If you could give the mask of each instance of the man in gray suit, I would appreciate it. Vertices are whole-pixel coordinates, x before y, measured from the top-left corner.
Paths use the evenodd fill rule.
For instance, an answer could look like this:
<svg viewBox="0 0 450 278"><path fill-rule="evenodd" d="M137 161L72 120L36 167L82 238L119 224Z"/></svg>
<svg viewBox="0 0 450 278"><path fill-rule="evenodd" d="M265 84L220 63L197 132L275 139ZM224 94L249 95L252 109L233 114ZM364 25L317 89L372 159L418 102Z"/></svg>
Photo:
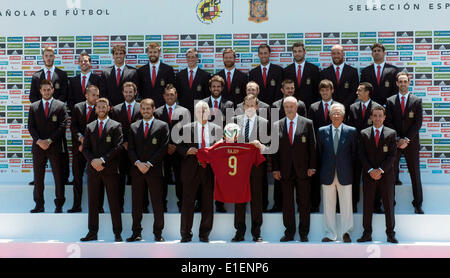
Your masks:
<svg viewBox="0 0 450 278"><path fill-rule="evenodd" d="M322 184L324 211L324 226L326 235L321 242L331 242L337 240L336 217L336 190L338 194L341 216L341 228L344 242L351 242L350 233L353 228L352 189L352 181L353 177L352 162L355 158L357 154L357 129L343 124L345 113L345 108L341 103L336 103L331 106L329 114L332 122L332 124L319 128L317 138L317 147L321 158L320 177L320 183Z"/></svg>

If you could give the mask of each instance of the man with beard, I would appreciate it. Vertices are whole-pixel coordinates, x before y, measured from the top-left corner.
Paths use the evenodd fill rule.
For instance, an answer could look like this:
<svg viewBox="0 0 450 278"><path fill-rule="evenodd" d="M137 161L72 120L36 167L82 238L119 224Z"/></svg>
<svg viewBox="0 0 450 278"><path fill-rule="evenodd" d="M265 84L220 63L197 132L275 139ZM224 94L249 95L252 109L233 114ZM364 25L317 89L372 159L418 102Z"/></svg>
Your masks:
<svg viewBox="0 0 450 278"><path fill-rule="evenodd" d="M138 84L137 72L135 68L127 65L125 65L126 49L124 45L116 45L112 48L112 52L114 61L114 65L104 69L101 76L102 84L100 91L100 96L108 99L112 107L124 101L122 90L122 85L127 82L133 82L134 84Z"/></svg>
<svg viewBox="0 0 450 278"><path fill-rule="evenodd" d="M175 76L174 71L172 67L160 61L161 47L156 43L149 43L147 47L147 54L149 58L149 63L139 68L137 72L139 80L139 99L149 98L153 99L157 108L164 105L164 101L163 97L164 89L167 84L175 84Z"/></svg>
<svg viewBox="0 0 450 278"><path fill-rule="evenodd" d="M357 89L359 81L359 78L357 69L346 64L345 65L344 59L345 55L344 48L340 45L334 45L331 49L332 65L322 71L321 72L321 80L327 79L333 82L334 92L334 100L344 105L347 112L348 113L350 105L355 101L355 92Z"/></svg>
<svg viewBox="0 0 450 278"><path fill-rule="evenodd" d="M224 99L229 100L233 103L235 107L239 103L243 102L245 95L245 87L248 81L248 75L235 68L236 53L232 48L228 48L223 51L223 61L225 68L217 73L220 76L225 80L226 85L224 90L222 94Z"/></svg>
<svg viewBox="0 0 450 278"><path fill-rule="evenodd" d="M97 121L94 121L87 125L85 133L85 138L83 142L83 153L89 166L87 170L88 180L88 205L89 203L88 227L89 231L85 237L80 239L82 241L88 241L97 240L97 235L99 226L98 205L101 192L101 186L104 185L106 189L114 233L116 242L121 242L122 221L119 203L119 191L118 187L119 173L119 164L118 157L122 148L122 142L123 136L120 123L113 120L108 117L108 113L110 109L109 102L106 98L101 98L96 101L96 107Z"/></svg>
<svg viewBox="0 0 450 278"><path fill-rule="evenodd" d="M294 63L288 66L284 70L284 78L290 79L295 81L295 92L294 96L305 103L307 109L309 109L310 105L316 101L320 99L318 91L318 86L320 79L320 75L319 68L315 65L306 61L305 60L306 50L304 44L301 42L297 42L293 44L292 48L294 59Z"/></svg>
<svg viewBox="0 0 450 278"><path fill-rule="evenodd" d="M249 80L255 82L259 85L260 91L259 99L270 106L274 102L282 98L282 95L280 89L283 78L283 68L270 62L270 54L271 50L268 44L261 44L258 48L258 56L260 60L260 65L252 69L249 73Z"/></svg>

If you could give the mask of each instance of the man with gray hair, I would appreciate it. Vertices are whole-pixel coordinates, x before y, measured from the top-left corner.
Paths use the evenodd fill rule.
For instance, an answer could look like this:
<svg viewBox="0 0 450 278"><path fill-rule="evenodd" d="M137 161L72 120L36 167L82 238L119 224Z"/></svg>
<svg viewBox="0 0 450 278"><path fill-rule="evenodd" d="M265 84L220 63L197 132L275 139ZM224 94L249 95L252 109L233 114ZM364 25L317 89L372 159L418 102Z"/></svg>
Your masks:
<svg viewBox="0 0 450 278"><path fill-rule="evenodd" d="M353 228L352 189L352 182L353 176L352 163L357 156L357 129L343 124L345 113L345 106L339 103L334 103L330 108L330 116L332 124L319 128L317 135L317 145L318 153L321 162L320 167L320 182L322 186L324 210L324 226L326 235L321 242L329 242L337 240L336 219L336 190L338 194L341 216L341 228L344 242L351 242L350 233Z"/></svg>

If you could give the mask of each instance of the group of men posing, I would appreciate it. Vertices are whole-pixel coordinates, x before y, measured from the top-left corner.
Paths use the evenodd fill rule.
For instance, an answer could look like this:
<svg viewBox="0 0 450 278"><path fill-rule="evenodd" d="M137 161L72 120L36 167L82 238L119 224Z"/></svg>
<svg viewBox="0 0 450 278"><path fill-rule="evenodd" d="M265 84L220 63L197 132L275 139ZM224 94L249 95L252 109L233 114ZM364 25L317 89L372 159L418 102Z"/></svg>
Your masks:
<svg viewBox="0 0 450 278"><path fill-rule="evenodd" d="M323 242L338 240L335 219L337 209L341 211L342 230L339 234L345 242L351 242L349 234L353 227L353 212L357 211L361 175L363 182L363 220L364 232L359 242L371 241L372 212L382 213L381 200L386 214L387 240L396 244L394 228L395 184L401 184L398 178L400 156L404 153L412 183L415 213L422 213L422 193L419 164L419 130L422 124L422 100L409 92L410 76L385 62L385 47L377 42L371 47L374 64L362 69L360 80L356 69L344 63L344 48L338 44L331 48L332 65L323 70L305 60L306 50L301 42L292 45L294 62L284 69L270 62L270 46L259 45L258 54L261 64L246 74L235 68L236 53L230 48L222 52L225 69L212 76L197 66L198 52L190 48L186 54L188 67L175 74L173 68L160 61L161 50L158 44L150 43L147 48L150 63L138 69L125 65L126 48L120 44L112 48L114 66L107 67L99 77L91 72L91 58L87 53L79 56L80 74L68 80L66 73L53 65L55 54L52 48L43 49L44 68L33 75L30 93L31 106L29 111L28 128L33 139L34 199L36 206L31 213L44 212L44 178L46 162L50 161L56 188L55 213L61 213L65 201L64 186L69 176L67 143L65 133L68 119L67 104L71 118L74 203L69 212L81 212L82 178L86 167L88 176L89 232L81 241L97 240L98 214L103 212L103 196L106 189L116 242L121 240L125 185L127 181L132 183L132 235L127 241L140 241L142 213L148 212L149 190L154 216L153 232L156 241L163 241L164 213L167 209L167 184L175 183L178 206L181 213L181 242L191 242L194 211L201 211L199 240L207 243L213 223L213 203L214 174L210 166L199 162L196 155L198 150L212 146L223 138L223 126L232 121L240 126L242 142L258 145L267 161L253 167L250 175L251 195L251 231L254 242L261 242L262 213L282 211L285 234L280 241L292 241L296 232L295 215L295 199L298 207L300 241L308 241L310 213L319 211L322 188L326 237ZM246 203L235 206L235 242L244 241ZM268 170L274 178L274 207L268 211ZM216 211L225 212L224 204L216 201Z"/></svg>

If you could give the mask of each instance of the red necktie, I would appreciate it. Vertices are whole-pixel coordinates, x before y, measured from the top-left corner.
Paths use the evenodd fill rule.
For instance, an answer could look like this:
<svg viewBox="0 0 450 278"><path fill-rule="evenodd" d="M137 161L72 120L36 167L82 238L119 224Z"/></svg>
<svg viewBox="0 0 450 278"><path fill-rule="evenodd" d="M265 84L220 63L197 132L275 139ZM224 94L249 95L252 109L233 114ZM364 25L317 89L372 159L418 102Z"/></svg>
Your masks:
<svg viewBox="0 0 450 278"><path fill-rule="evenodd" d="M47 80L51 81L51 72L49 69L47 72Z"/></svg>
<svg viewBox="0 0 450 278"><path fill-rule="evenodd" d="M83 76L82 85L82 91L85 96L86 82L86 76Z"/></svg>
<svg viewBox="0 0 450 278"><path fill-rule="evenodd" d="M121 69L119 68L117 68L117 78L116 76L117 87L119 87L121 75Z"/></svg>
<svg viewBox="0 0 450 278"><path fill-rule="evenodd" d="M149 125L147 122L145 125L144 136L145 140L147 137L149 126Z"/></svg>
<svg viewBox="0 0 450 278"><path fill-rule="evenodd" d="M99 137L100 139L102 134L103 128L103 121L100 121L99 130Z"/></svg>
<svg viewBox="0 0 450 278"><path fill-rule="evenodd" d="M216 99L214 102L214 115L216 115L216 112L218 108L218 102Z"/></svg>
<svg viewBox="0 0 450 278"><path fill-rule="evenodd" d="M298 68L297 75L297 79L298 87L300 87L302 75L301 72L301 65L299 65Z"/></svg>
<svg viewBox="0 0 450 278"><path fill-rule="evenodd" d="M362 117L364 120L366 108L365 104L363 104Z"/></svg>
<svg viewBox="0 0 450 278"><path fill-rule="evenodd" d="M263 83L264 87L267 87L267 68L264 67L263 70Z"/></svg>
<svg viewBox="0 0 450 278"><path fill-rule="evenodd" d="M328 103L325 103L325 110L324 115L325 121L327 121L328 113Z"/></svg>
<svg viewBox="0 0 450 278"><path fill-rule="evenodd" d="M377 67L377 82L378 86L380 85L381 77L381 71L380 73L381 69L381 67L379 64Z"/></svg>
<svg viewBox="0 0 450 278"><path fill-rule="evenodd" d="M293 145L293 121L290 121L289 132L289 134L290 144Z"/></svg>
<svg viewBox="0 0 450 278"><path fill-rule="evenodd" d="M376 147L378 147L379 139L380 136L379 131L380 130L376 129L376 134L375 139Z"/></svg>
<svg viewBox="0 0 450 278"><path fill-rule="evenodd" d="M127 113L128 117L128 120L130 124L131 122L131 105L128 105Z"/></svg>
<svg viewBox="0 0 450 278"><path fill-rule="evenodd" d="M189 88L193 87L192 86L193 80L193 70L190 70L189 84Z"/></svg>
<svg viewBox="0 0 450 278"><path fill-rule="evenodd" d="M169 123L171 123L172 111L172 107L169 107Z"/></svg>
<svg viewBox="0 0 450 278"><path fill-rule="evenodd" d="M45 117L47 118L48 117L49 107L49 102L46 102L45 107Z"/></svg>
<svg viewBox="0 0 450 278"><path fill-rule="evenodd" d="M405 96L402 96L401 104L402 116L404 116L405 108Z"/></svg>
<svg viewBox="0 0 450 278"><path fill-rule="evenodd" d="M88 112L86 119L86 123L89 123L89 119L92 111L92 107L90 106L88 106L89 111Z"/></svg>
<svg viewBox="0 0 450 278"><path fill-rule="evenodd" d="M206 145L205 144L204 127L205 129L204 125L202 125L202 129L201 142L201 147L202 149L205 148Z"/></svg>
<svg viewBox="0 0 450 278"><path fill-rule="evenodd" d="M229 93L231 89L231 72L227 72L227 86Z"/></svg>
<svg viewBox="0 0 450 278"><path fill-rule="evenodd" d="M341 67L337 67L336 70L337 85L339 85L340 77L340 70L339 72L340 68Z"/></svg>
<svg viewBox="0 0 450 278"><path fill-rule="evenodd" d="M156 66L153 66L152 74L152 78L151 83L152 81L152 87L155 87L156 75Z"/></svg>

